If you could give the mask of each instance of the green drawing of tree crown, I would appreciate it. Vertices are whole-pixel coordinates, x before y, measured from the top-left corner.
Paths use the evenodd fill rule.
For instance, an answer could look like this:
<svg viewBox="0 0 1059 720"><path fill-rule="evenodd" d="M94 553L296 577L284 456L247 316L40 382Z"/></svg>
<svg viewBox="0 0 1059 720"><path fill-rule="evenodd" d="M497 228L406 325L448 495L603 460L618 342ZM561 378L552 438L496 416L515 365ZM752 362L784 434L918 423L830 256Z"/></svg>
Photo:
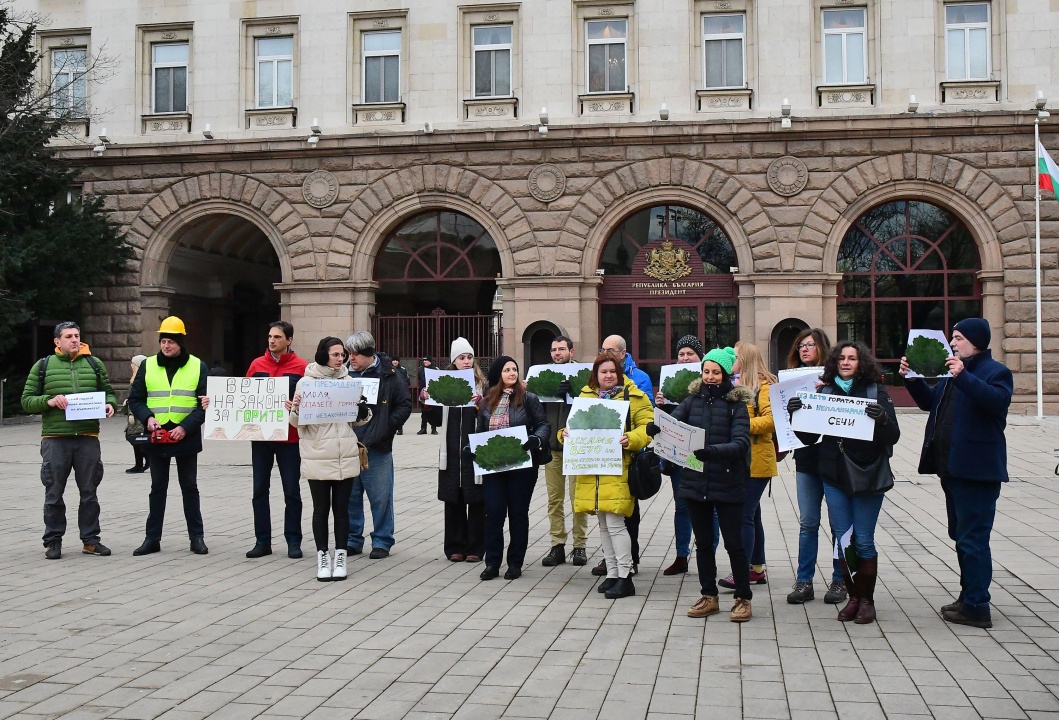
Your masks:
<svg viewBox="0 0 1059 720"><path fill-rule="evenodd" d="M527 391L531 392L539 396L548 397L558 397L558 386L565 379L565 375L552 370L544 369L535 376L527 379L526 384Z"/></svg>
<svg viewBox="0 0 1059 720"><path fill-rule="evenodd" d="M599 404L595 404L586 409L579 410L570 416L567 425L569 429L622 429L621 415L618 411Z"/></svg>
<svg viewBox="0 0 1059 720"><path fill-rule="evenodd" d="M689 386L692 382L700 377L700 373L687 369L680 369L663 383L661 391L664 397L672 402L679 403L688 397L689 393Z"/></svg>
<svg viewBox="0 0 1059 720"><path fill-rule="evenodd" d="M941 375L946 372L945 362L948 358L948 354L943 343L936 339L922 336L918 336L906 348L905 354L910 368L915 372L926 377Z"/></svg>
<svg viewBox="0 0 1059 720"><path fill-rule="evenodd" d="M591 374L591 368L584 368L575 374L570 376L569 381L571 389L571 396L575 397L579 396L588 381Z"/></svg>
<svg viewBox="0 0 1059 720"><path fill-rule="evenodd" d="M429 397L439 404L447 406L463 406L472 400L473 390L467 381L461 378L445 375L429 382L427 386L427 390Z"/></svg>
<svg viewBox="0 0 1059 720"><path fill-rule="evenodd" d="M517 438L512 436L493 436L485 444L478 446L475 452L475 463L481 468L487 470L495 470L501 468L518 466L528 461L530 457L527 451L523 450L521 441Z"/></svg>

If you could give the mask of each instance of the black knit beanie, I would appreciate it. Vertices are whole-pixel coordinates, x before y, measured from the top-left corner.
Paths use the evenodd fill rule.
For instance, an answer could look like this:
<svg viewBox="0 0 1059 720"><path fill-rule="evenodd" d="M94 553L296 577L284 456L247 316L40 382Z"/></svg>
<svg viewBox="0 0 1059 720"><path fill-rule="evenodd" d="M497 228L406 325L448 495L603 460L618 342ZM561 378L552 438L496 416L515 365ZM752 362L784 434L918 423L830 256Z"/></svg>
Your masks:
<svg viewBox="0 0 1059 720"><path fill-rule="evenodd" d="M500 385L501 381L501 374L504 367L508 362L514 362L518 370L518 363L510 356L503 355L496 358L490 365L488 375L488 384L490 388Z"/></svg>

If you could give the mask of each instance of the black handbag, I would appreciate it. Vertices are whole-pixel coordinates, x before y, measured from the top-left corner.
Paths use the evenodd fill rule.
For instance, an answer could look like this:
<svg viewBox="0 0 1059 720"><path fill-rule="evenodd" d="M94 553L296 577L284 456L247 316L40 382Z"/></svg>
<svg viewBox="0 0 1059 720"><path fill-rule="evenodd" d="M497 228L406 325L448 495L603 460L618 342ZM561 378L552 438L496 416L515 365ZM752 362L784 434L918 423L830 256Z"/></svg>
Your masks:
<svg viewBox="0 0 1059 720"><path fill-rule="evenodd" d="M894 486L894 476L890 465L888 452L881 453L873 460L866 462L860 460L850 455L846 452L841 439L837 442L840 457L838 474L841 488L846 494L854 497L858 496L882 494L886 492Z"/></svg>
<svg viewBox="0 0 1059 720"><path fill-rule="evenodd" d="M659 492L662 483L661 464L660 459L654 451L649 449L644 449L633 456L628 468L628 483L631 495L638 500L647 500ZM627 386L624 390L624 401L630 400ZM626 421L626 430L630 430L631 418L627 416Z"/></svg>

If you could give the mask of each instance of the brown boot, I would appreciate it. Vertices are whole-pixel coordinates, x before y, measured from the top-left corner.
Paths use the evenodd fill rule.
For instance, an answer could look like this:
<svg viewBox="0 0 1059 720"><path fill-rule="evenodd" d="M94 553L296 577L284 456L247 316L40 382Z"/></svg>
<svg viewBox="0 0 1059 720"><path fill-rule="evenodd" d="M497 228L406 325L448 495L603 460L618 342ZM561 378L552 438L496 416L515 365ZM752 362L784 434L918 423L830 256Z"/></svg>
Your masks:
<svg viewBox="0 0 1059 720"><path fill-rule="evenodd" d="M838 621L847 622L855 619L859 609L860 600L858 593L857 586L851 576L849 568L844 558L839 560L848 594L847 603L839 612L837 617Z"/></svg>
<svg viewBox="0 0 1059 720"><path fill-rule="evenodd" d="M877 576L877 557L860 560L859 571L857 575L857 587L860 600L854 621L857 624L869 624L874 622L876 618L874 602L874 592Z"/></svg>

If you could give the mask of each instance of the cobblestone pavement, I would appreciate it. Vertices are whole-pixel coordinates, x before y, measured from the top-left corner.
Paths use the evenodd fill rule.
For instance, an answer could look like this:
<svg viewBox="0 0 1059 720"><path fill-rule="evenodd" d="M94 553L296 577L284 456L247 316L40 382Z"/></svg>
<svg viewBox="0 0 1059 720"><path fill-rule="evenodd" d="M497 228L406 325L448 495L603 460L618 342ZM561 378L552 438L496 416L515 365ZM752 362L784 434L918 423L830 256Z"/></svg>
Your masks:
<svg viewBox="0 0 1059 720"><path fill-rule="evenodd" d="M73 522L61 561L43 560L38 424L0 428L0 624L0 718L376 718L771 718L1059 718L1059 496L1053 471L1059 422L1015 419L1009 429L1011 482L1003 489L994 536L994 628L989 631L946 625L934 610L958 594L956 557L946 536L942 496L936 479L914 474L925 417L902 413L903 440L894 460L899 482L884 504L877 537L880 553L877 625L861 626L836 622L835 609L819 600L800 606L785 604L796 562L798 527L791 459L763 502L770 584L755 588L752 622L731 624L724 613L705 621L686 618L685 611L699 596L696 576L664 577L660 572L672 556L672 497L667 488L643 506L642 559L634 597L610 602L597 593L588 567L540 567L549 545L543 481L537 487L531 511L530 562L521 580L478 582L481 565L453 564L441 557L442 511L435 494L436 437L397 437L397 544L388 560L352 559L347 583L316 582L305 490L305 560L288 560L283 553L252 562L243 555L253 544L249 447L209 442L199 464L208 556L190 554L174 477L161 553L137 559L130 554L143 538L149 479L123 473L133 454L121 437L121 419L107 422L104 431L105 480L101 487L103 541L115 551L111 558L82 556ZM272 504L274 528L282 528L282 495L275 475ZM592 565L601 557L594 528L589 543ZM71 480L66 503L76 507L76 491ZM829 564L827 540L821 542L821 562ZM729 570L722 550L719 571Z"/></svg>

